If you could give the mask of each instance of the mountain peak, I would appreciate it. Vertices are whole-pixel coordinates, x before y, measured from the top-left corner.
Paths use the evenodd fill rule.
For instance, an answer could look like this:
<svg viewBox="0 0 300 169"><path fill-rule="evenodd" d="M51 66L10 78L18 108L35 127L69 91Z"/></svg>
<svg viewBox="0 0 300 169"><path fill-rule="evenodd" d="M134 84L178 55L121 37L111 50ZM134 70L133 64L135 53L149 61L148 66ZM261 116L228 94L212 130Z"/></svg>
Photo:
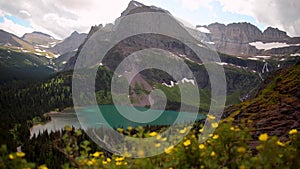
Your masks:
<svg viewBox="0 0 300 169"><path fill-rule="evenodd" d="M145 6L145 5L141 3L134 0L130 1L130 2L128 6L132 6L139 7Z"/></svg>
<svg viewBox="0 0 300 169"><path fill-rule="evenodd" d="M71 36L75 36L80 34L76 31L74 31L71 35Z"/></svg>
<svg viewBox="0 0 300 169"><path fill-rule="evenodd" d="M157 12L166 13L171 15L169 11L163 9L155 6L147 6L139 2L132 0L128 5L128 6L125 11L124 10L121 14L121 16L124 16L136 13L151 12Z"/></svg>
<svg viewBox="0 0 300 169"><path fill-rule="evenodd" d="M277 39L279 39L283 40L289 38L289 37L286 32L283 31L278 29L279 28L268 27L263 33L263 38L268 41L273 41Z"/></svg>
<svg viewBox="0 0 300 169"><path fill-rule="evenodd" d="M126 10L122 12L121 16L125 16L129 14L133 9L140 7L144 7L145 5L139 2L133 0L131 1L130 1L126 9L124 9Z"/></svg>
<svg viewBox="0 0 300 169"><path fill-rule="evenodd" d="M45 33L37 31L33 31L35 32L32 32L32 34L36 34L45 36L49 37L53 37Z"/></svg>

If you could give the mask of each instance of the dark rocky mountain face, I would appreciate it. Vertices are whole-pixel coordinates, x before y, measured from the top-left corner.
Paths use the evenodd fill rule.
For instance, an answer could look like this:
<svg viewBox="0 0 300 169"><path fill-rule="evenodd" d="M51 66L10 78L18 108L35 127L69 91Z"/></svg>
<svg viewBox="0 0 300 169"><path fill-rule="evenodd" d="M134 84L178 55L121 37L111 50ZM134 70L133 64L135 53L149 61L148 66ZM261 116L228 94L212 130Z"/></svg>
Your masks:
<svg viewBox="0 0 300 169"><path fill-rule="evenodd" d="M68 37L60 43L59 43L53 47L49 49L49 50L55 54L59 54L60 55L71 52L78 49L80 45L84 42L87 36L87 34L83 33L80 34L76 31L75 31Z"/></svg>
<svg viewBox="0 0 300 169"><path fill-rule="evenodd" d="M40 32L33 32L31 33L25 33L22 38L24 40L32 44L33 45L42 47L47 48L49 48L54 46L60 41L47 34Z"/></svg>

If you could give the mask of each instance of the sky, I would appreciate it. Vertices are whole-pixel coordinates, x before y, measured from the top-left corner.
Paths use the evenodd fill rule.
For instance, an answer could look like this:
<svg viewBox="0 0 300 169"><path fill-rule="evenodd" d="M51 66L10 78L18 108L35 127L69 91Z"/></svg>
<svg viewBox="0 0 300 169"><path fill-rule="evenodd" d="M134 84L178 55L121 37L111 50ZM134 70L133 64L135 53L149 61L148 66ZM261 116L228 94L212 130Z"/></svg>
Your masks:
<svg viewBox="0 0 300 169"><path fill-rule="evenodd" d="M0 0L0 28L21 37L25 33L29 33L34 31L38 31L46 33L58 39L64 39L74 31L87 33L91 26L101 24L112 23L126 8L130 0L39 0L13 0ZM177 17L186 21L192 25L206 25L217 22L227 24L235 22L248 22L253 24L263 31L269 26L275 27L287 32L291 36L300 36L300 0L137 0L147 5L154 5L167 10Z"/></svg>

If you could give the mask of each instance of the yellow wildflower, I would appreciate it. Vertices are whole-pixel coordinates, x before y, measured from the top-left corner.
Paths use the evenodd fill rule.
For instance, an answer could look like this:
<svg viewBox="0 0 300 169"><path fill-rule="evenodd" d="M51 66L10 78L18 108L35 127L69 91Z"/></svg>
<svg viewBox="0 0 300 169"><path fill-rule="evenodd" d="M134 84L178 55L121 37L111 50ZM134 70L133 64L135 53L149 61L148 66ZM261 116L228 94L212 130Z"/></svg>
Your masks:
<svg viewBox="0 0 300 169"><path fill-rule="evenodd" d="M158 133L156 132L152 132L148 135L152 137L157 136Z"/></svg>
<svg viewBox="0 0 300 169"><path fill-rule="evenodd" d="M204 165L201 165L200 168L203 169L204 169Z"/></svg>
<svg viewBox="0 0 300 169"><path fill-rule="evenodd" d="M19 157L24 157L25 155L25 153L23 152L16 152L16 156Z"/></svg>
<svg viewBox="0 0 300 169"><path fill-rule="evenodd" d="M42 165L37 168L39 169L47 169L49 168L45 165Z"/></svg>
<svg viewBox="0 0 300 169"><path fill-rule="evenodd" d="M166 141L168 139L166 137L161 139L162 141Z"/></svg>
<svg viewBox="0 0 300 169"><path fill-rule="evenodd" d="M298 130L297 132L297 129L293 129L289 131L289 135L297 134Z"/></svg>
<svg viewBox="0 0 300 169"><path fill-rule="evenodd" d="M236 127L234 131L239 131L241 130L237 127L237 129Z"/></svg>
<svg viewBox="0 0 300 169"><path fill-rule="evenodd" d="M278 145L284 147L285 145L285 144L278 140L276 143Z"/></svg>
<svg viewBox="0 0 300 169"><path fill-rule="evenodd" d="M219 138L219 134L218 136L217 134L212 137L214 140L215 140Z"/></svg>
<svg viewBox="0 0 300 169"><path fill-rule="evenodd" d="M207 114L207 118L208 118L212 120L214 120L216 117L212 115Z"/></svg>
<svg viewBox="0 0 300 169"><path fill-rule="evenodd" d="M98 157L101 155L103 155L103 152L96 152L93 154L92 155L97 158Z"/></svg>
<svg viewBox="0 0 300 169"><path fill-rule="evenodd" d="M259 137L259 140L262 141L267 141L268 139L268 134L267 133L263 133L265 134L261 134Z"/></svg>
<svg viewBox="0 0 300 169"><path fill-rule="evenodd" d="M89 166L93 165L93 163L90 159L89 161L88 159L87 164Z"/></svg>
<svg viewBox="0 0 300 169"><path fill-rule="evenodd" d="M247 168L243 165L242 165L238 168L241 169L245 169Z"/></svg>
<svg viewBox="0 0 300 169"><path fill-rule="evenodd" d="M160 140L162 138L161 135L157 135L156 138L158 140Z"/></svg>
<svg viewBox="0 0 300 169"><path fill-rule="evenodd" d="M114 160L117 161L122 161L126 158L124 157L118 157Z"/></svg>
<svg viewBox="0 0 300 169"><path fill-rule="evenodd" d="M133 127L132 126L128 126L127 129L129 131L133 130Z"/></svg>
<svg viewBox="0 0 300 169"><path fill-rule="evenodd" d="M116 162L117 167L118 166L122 165L122 162Z"/></svg>
<svg viewBox="0 0 300 169"><path fill-rule="evenodd" d="M187 129L188 128L185 128L181 130L180 129L179 133L182 134L186 133Z"/></svg>
<svg viewBox="0 0 300 169"><path fill-rule="evenodd" d="M200 131L198 132L201 132L201 134L204 130L204 128L202 128L198 130Z"/></svg>
<svg viewBox="0 0 300 169"><path fill-rule="evenodd" d="M166 154L170 154L172 151L174 147L173 145L167 148L164 149L166 150L164 150Z"/></svg>
<svg viewBox="0 0 300 169"><path fill-rule="evenodd" d="M13 160L14 159L14 155L13 154L9 154L9 159Z"/></svg>
<svg viewBox="0 0 300 169"><path fill-rule="evenodd" d="M109 162L106 161L102 161L102 164L105 165Z"/></svg>
<svg viewBox="0 0 300 169"><path fill-rule="evenodd" d="M241 153L245 153L246 152L246 148L242 147L238 147L237 150L237 152Z"/></svg>
<svg viewBox="0 0 300 169"><path fill-rule="evenodd" d="M125 130L122 128L117 128L117 131L121 133Z"/></svg>
<svg viewBox="0 0 300 169"><path fill-rule="evenodd" d="M211 153L212 158L213 157L217 155L216 154L213 150Z"/></svg>
<svg viewBox="0 0 300 169"><path fill-rule="evenodd" d="M155 147L160 147L161 145L162 144L159 143L155 144Z"/></svg>
<svg viewBox="0 0 300 169"><path fill-rule="evenodd" d="M106 159L107 162L111 162L111 159L109 158Z"/></svg>
<svg viewBox="0 0 300 169"><path fill-rule="evenodd" d="M213 123L210 125L214 128L217 128L218 127L218 123Z"/></svg>
<svg viewBox="0 0 300 169"><path fill-rule="evenodd" d="M230 127L231 132L232 131L235 131L235 128L234 127Z"/></svg>
<svg viewBox="0 0 300 169"><path fill-rule="evenodd" d="M184 146L186 147L190 145L191 143L191 141L189 139L184 142L183 143Z"/></svg>
<svg viewBox="0 0 300 169"><path fill-rule="evenodd" d="M199 147L199 149L203 150L205 147L205 145L204 144L200 144Z"/></svg>

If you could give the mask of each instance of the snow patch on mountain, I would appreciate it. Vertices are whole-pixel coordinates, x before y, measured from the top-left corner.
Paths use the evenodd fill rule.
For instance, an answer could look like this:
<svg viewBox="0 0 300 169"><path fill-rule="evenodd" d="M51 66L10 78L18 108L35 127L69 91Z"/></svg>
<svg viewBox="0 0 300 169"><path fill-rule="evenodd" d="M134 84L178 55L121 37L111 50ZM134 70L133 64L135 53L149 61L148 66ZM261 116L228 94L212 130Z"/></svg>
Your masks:
<svg viewBox="0 0 300 169"><path fill-rule="evenodd" d="M300 56L300 53L296 53L289 55L295 57L296 56Z"/></svg>
<svg viewBox="0 0 300 169"><path fill-rule="evenodd" d="M252 56L256 58L269 59L272 57L270 56L266 56L261 55L257 56Z"/></svg>
<svg viewBox="0 0 300 169"><path fill-rule="evenodd" d="M197 27L196 29L201 32L203 33L210 34L211 33L210 30L206 29L208 28L202 27Z"/></svg>
<svg viewBox="0 0 300 169"><path fill-rule="evenodd" d="M300 44L290 44L278 42L264 43L260 41L256 41L258 42L252 42L248 44L252 46L253 46L258 49L261 50L269 50L275 48L280 48L294 46L300 46Z"/></svg>
<svg viewBox="0 0 300 169"><path fill-rule="evenodd" d="M178 82L170 81L170 85L166 83L162 83L162 85L169 87L169 88L174 87L174 86L179 84L179 83L183 84L186 83L190 83L194 85L195 85L195 81L192 79L183 78L182 80Z"/></svg>
<svg viewBox="0 0 300 169"><path fill-rule="evenodd" d="M259 60L259 58L251 57L247 58L250 60Z"/></svg>
<svg viewBox="0 0 300 169"><path fill-rule="evenodd" d="M224 65L228 65L228 63L224 62L216 62L217 64L223 66Z"/></svg>

